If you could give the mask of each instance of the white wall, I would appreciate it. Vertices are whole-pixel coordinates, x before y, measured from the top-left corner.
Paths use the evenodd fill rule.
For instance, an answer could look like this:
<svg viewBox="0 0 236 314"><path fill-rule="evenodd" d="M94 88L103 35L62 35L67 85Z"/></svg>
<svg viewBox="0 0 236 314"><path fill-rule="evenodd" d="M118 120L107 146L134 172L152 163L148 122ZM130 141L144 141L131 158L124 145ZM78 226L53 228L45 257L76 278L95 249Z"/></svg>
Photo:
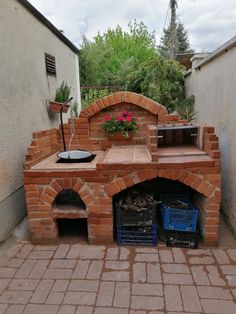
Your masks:
<svg viewBox="0 0 236 314"><path fill-rule="evenodd" d="M221 152L222 168L222 190L223 194L222 199L222 208L227 217L236 234L236 45L229 50L218 56L208 63L204 65L199 69L192 69L192 73L186 77L186 89L187 95L195 95L195 110L198 111L198 121L202 123L207 123L216 127L216 131L219 138ZM227 50L227 43L223 51Z"/></svg>
<svg viewBox="0 0 236 314"><path fill-rule="evenodd" d="M15 208L6 208L6 200L9 205L9 198L17 190L22 187L23 182L22 178L23 164L27 147L30 143L33 131L55 127L59 126L59 118L57 114L49 114L46 101L54 98L56 88L65 80L72 88L72 95L76 101L80 98L78 68L78 58L75 52L70 49L67 45L58 38L43 24L24 7L18 1L12 0L0 0L0 7L0 108L0 216L4 210L7 214L12 215L12 226L16 223L14 211L19 210L24 214L24 208L18 210L17 203ZM44 52L46 52L56 57L56 63L57 77L47 76L45 68ZM2 224L4 229L4 221L0 220Z"/></svg>

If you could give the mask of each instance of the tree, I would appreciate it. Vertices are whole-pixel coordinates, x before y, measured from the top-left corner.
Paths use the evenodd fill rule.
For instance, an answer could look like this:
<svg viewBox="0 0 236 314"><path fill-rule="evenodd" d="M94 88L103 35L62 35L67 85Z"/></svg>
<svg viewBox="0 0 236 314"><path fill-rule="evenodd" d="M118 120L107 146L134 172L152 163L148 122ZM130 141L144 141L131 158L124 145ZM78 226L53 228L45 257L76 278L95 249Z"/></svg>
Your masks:
<svg viewBox="0 0 236 314"><path fill-rule="evenodd" d="M179 103L185 99L183 78L184 68L175 61L166 59L159 54L156 45L155 37L153 33L149 33L146 26L141 22L137 24L136 20L133 24L129 23L129 28L128 32L123 31L119 25L114 30L110 29L101 34L99 32L92 42L84 38L80 53L80 64L82 92L82 103L83 101L83 86L94 86L98 85L105 86L112 86L119 85L121 90L127 90L140 93L166 106L170 112L175 111ZM91 98L86 95L84 98L94 101L99 94L93 90L89 92L94 96ZM109 89L102 91L109 93ZM84 101L87 105L90 101Z"/></svg>
<svg viewBox="0 0 236 314"><path fill-rule="evenodd" d="M180 22L172 24L166 29L164 29L164 34L161 39L161 44L159 50L161 54L162 55L168 58L169 54L170 45L174 45L174 53L175 55L179 53L190 53L194 51L190 48L189 37L188 39L188 34L184 27L184 24Z"/></svg>

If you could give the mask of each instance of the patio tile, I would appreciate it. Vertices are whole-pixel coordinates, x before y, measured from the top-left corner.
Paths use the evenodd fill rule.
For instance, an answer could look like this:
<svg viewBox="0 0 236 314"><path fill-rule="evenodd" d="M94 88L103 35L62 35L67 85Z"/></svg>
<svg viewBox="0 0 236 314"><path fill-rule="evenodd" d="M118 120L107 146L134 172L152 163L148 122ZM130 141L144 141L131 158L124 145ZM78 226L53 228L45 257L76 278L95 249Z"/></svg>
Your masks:
<svg viewBox="0 0 236 314"><path fill-rule="evenodd" d="M113 282L101 282L98 293L96 305L99 306L110 306L112 305L113 295L114 295L115 283Z"/></svg>
<svg viewBox="0 0 236 314"><path fill-rule="evenodd" d="M26 314L56 314L59 308L59 306L57 305L48 305L28 304L25 309L23 313Z"/></svg>
<svg viewBox="0 0 236 314"><path fill-rule="evenodd" d="M21 305L18 304L14 305L10 305L5 313L3 310L1 313L1 306L0 309L0 313L11 314L19 314L23 313L25 306L26 305Z"/></svg>
<svg viewBox="0 0 236 314"><path fill-rule="evenodd" d="M172 310L179 311L183 311L183 306L180 291L178 286L170 285L165 285L164 292L165 297L166 309L169 311L174 311Z"/></svg>

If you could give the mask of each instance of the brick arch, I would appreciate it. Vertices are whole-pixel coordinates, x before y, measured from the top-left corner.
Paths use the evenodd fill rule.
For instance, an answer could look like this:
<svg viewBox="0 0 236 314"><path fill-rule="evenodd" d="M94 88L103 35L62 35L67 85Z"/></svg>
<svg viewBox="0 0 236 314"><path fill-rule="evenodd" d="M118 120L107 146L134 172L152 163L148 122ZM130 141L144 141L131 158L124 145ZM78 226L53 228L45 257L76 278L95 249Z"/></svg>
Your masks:
<svg viewBox="0 0 236 314"><path fill-rule="evenodd" d="M91 104L83 110L82 110L80 114L80 118L85 118L89 119L103 109L111 106L123 103L127 103L136 105L142 108L159 117L163 116L168 114L166 107L142 95L136 93L130 92L116 92L100 99Z"/></svg>
<svg viewBox="0 0 236 314"><path fill-rule="evenodd" d="M45 205L47 205L51 207L53 202L58 194L59 193L64 189L71 189L79 194L80 197L86 206L86 207L90 205L91 204L93 199L89 189L88 184L84 184L80 178L74 179L76 178L72 178L66 177L68 178L58 178L51 180L50 184L43 190L41 195L41 199Z"/></svg>
<svg viewBox="0 0 236 314"><path fill-rule="evenodd" d="M191 187L191 188L207 197L207 198L212 199L218 194L220 190L219 188L195 173L187 170L170 170L164 169L159 171L155 170L145 170L135 171L125 176L117 178L110 183L106 184L104 188L105 192L106 192L107 196L111 197L125 189L142 182L153 179L159 177L176 181L178 181L186 185Z"/></svg>

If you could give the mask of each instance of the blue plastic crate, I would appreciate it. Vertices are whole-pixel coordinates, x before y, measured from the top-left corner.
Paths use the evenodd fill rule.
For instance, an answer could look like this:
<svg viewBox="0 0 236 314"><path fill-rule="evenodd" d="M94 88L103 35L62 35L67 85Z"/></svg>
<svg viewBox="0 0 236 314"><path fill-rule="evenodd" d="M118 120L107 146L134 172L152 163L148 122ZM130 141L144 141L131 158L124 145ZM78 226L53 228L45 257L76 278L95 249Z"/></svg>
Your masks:
<svg viewBox="0 0 236 314"><path fill-rule="evenodd" d="M163 224L165 230L170 230L181 231L194 232L196 231L198 216L198 209L192 206L187 195L166 194L161 196L162 204L161 202L162 214ZM171 203L176 203L174 202L179 202L179 207L177 208L172 207ZM184 205L182 209L181 204Z"/></svg>
<svg viewBox="0 0 236 314"><path fill-rule="evenodd" d="M117 226L117 243L120 245L146 245L153 246L157 245L157 226L158 225L154 224L150 226Z"/></svg>

